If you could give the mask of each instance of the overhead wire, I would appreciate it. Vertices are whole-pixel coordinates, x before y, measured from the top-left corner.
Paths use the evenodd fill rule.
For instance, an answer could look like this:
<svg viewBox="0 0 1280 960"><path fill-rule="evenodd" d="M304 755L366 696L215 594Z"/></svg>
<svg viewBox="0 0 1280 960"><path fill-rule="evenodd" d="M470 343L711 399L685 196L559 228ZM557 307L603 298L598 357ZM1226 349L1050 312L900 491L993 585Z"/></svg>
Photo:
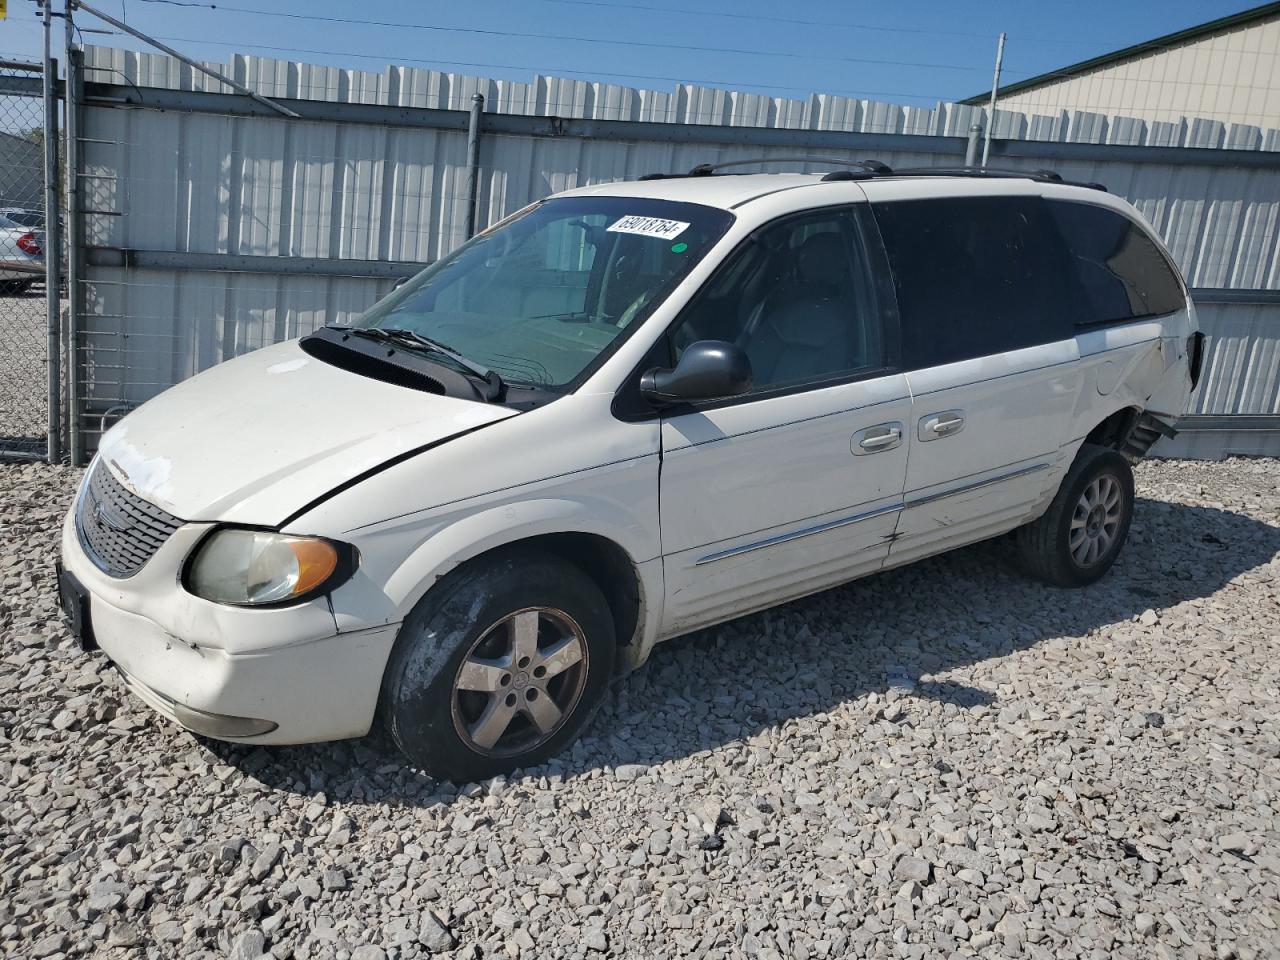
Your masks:
<svg viewBox="0 0 1280 960"><path fill-rule="evenodd" d="M600 76L703 85L729 85L770 90L785 90L810 94L814 92L811 88L746 82L722 79L715 80L685 77L625 73L575 68L491 63L418 58L396 57L394 61L412 64L458 66L491 69L529 70L539 73L559 73L580 74L591 77ZM327 49L287 47L265 44L207 40L188 37L160 36L156 38L168 42L195 43L229 47L330 56L341 56L386 62L388 58L383 54L365 54ZM822 93L856 97L891 96L934 101L947 99L947 97L888 91L860 91L825 89Z"/></svg>
<svg viewBox="0 0 1280 960"><path fill-rule="evenodd" d="M847 21L799 18L755 13L746 13L685 7L680 8L637 3L615 2L611 0L541 0L541 2L612 10L624 9L648 12L704 17L811 27L859 30L887 33L991 39L993 35L986 33L918 27L903 27ZM1127 42L1096 38L1091 39L1054 37L1042 37L1012 34L1011 38L1025 42L1103 46ZM232 9L226 5L195 0L140 0L140 2L187 8Z"/></svg>
<svg viewBox="0 0 1280 960"><path fill-rule="evenodd" d="M611 9L618 8L652 12L743 20L751 22L767 22L791 25L860 30L889 33L993 39L993 34L930 28L896 27L877 24L795 18L753 13L740 13L693 8L677 8L643 4L607 2L603 0L543 0L541 2ZM1121 42L1098 39L1035 37L1011 34L1011 38L1025 42L1100 46ZM143 0L143 2L174 2L174 0Z"/></svg>
<svg viewBox="0 0 1280 960"><path fill-rule="evenodd" d="M887 66L957 70L986 71L989 67L865 58L826 56L786 51L749 50L741 48L655 43L646 41L536 33L368 19L262 9L194 0L139 0L141 2L196 9L321 22L509 37L701 52L720 52L746 55L829 60ZM588 77L604 77L741 88L811 93L811 88L720 79L698 79L612 71L399 57L398 61L429 66L434 64L502 70L522 69ZM885 27L880 25L714 11L687 11L641 3L607 3L602 0L542 0L546 2L595 7L619 7L656 12L693 12L736 19L893 32L986 37L982 34L904 27ZM322 49L285 47L267 44L230 43L187 37L164 37L177 42L198 43L296 53L386 61L385 56ZM888 91L861 91L825 89L826 93L855 97L892 97L924 101L953 101L955 97ZM1038 71L1006 69L1006 76L1024 76L1047 82L1076 76L1074 70ZM1167 78L1139 77L1126 79L1126 83L1152 85L1179 83ZM1038 38L1017 37L1024 42Z"/></svg>
<svg viewBox="0 0 1280 960"><path fill-rule="evenodd" d="M816 91L809 87L757 83L732 79L716 79L630 73L578 68L449 60L437 58L394 57L394 62L427 66L440 65L509 70L529 70L538 73L578 74L587 77L613 77L664 82L770 90L784 90L807 94L819 93L862 98L881 96L934 101L954 102L954 97L937 94L918 94L895 91L828 88ZM384 62L390 62L386 54L366 54L343 50L292 47L267 44L209 40L204 38L163 35L156 38L164 41L325 56L338 56ZM1148 77L1125 78L1125 84L1176 85L1203 87L1232 86L1232 82L1195 81ZM1071 78L1077 74L1046 72L1036 76L1046 80L1057 78ZM146 0L150 2L179 3L183 0ZM1002 87L1001 96L1008 96Z"/></svg>
<svg viewBox="0 0 1280 960"><path fill-rule="evenodd" d="M523 39L541 39L569 42L636 47L645 49L674 50L702 53L722 53L807 60L964 71L986 71L987 66L979 66L829 55L807 52L778 51L656 42L617 38L587 37L563 34L540 33L472 27L458 27L406 22L332 16L319 14L257 9L230 5L191 3L190 5L217 11L346 25L369 26L486 36L496 36ZM179 0L143 0L147 2L179 3Z"/></svg>
<svg viewBox="0 0 1280 960"><path fill-rule="evenodd" d="M986 64L972 65L819 54L815 53L651 42L639 40L516 31L337 16L255 8L193 0L141 0L141 2L187 8L355 26L367 26L524 39L540 39L589 44L631 46L646 49L675 50L702 53L715 53L888 66L986 73L990 68ZM714 15L740 19L787 22L796 24L912 34L929 34L963 36L980 39L992 39L984 34L815 20L811 21L723 12ZM674 9L640 4L611 4L598 0L545 0L545 2L570 3L592 6L623 6L655 11L678 12ZM1004 71L1007 76L1054 76L1037 70L1008 68ZM1018 37L1014 35L1016 40L1040 42L1039 38ZM1071 41L1102 45L1103 41ZM637 74L615 74L610 75L643 77Z"/></svg>

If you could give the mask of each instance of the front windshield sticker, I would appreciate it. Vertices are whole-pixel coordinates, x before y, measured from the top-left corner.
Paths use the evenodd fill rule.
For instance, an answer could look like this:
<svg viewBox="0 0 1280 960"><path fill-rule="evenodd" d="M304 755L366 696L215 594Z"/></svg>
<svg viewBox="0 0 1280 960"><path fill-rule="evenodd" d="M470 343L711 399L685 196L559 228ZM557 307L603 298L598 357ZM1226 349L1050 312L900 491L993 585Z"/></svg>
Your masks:
<svg viewBox="0 0 1280 960"><path fill-rule="evenodd" d="M668 240L674 239L686 230L690 225L689 223L639 215L629 215L621 218L608 227L606 231L634 234Z"/></svg>

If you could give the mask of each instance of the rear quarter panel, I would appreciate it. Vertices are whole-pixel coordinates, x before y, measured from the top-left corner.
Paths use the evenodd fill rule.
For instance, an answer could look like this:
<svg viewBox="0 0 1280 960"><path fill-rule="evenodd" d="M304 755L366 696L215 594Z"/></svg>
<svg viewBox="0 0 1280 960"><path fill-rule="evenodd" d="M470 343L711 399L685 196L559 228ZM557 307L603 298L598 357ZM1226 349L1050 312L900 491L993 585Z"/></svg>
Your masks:
<svg viewBox="0 0 1280 960"><path fill-rule="evenodd" d="M1191 391L1186 340L1195 329L1193 312L1184 310L1170 316L1082 332L1077 337L1084 377L1073 418L1070 442L1076 448L1093 428L1115 412L1129 408L1154 414L1171 421L1184 414Z"/></svg>

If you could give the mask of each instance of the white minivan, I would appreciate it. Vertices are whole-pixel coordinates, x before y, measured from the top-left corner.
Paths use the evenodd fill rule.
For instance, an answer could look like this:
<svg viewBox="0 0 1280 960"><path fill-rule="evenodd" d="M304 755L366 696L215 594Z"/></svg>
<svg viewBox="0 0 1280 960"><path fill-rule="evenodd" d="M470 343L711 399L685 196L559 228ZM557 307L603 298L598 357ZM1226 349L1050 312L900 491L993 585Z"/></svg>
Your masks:
<svg viewBox="0 0 1280 960"><path fill-rule="evenodd" d="M581 733L617 672L639 666L659 641L1011 530L1027 571L1056 586L1081 586L1102 576L1122 548L1135 504L1130 467L1183 412L1197 375L1201 343L1185 284L1154 232L1130 206L1094 185L1068 185L1054 175L904 170L869 163L827 174L722 175L709 168L569 191L520 210L402 285L356 321L248 354L186 381L131 413L105 435L64 525L59 586L64 609L83 645L109 656L138 697L196 734L257 744L297 743L363 736L378 718L411 761L437 776L467 781L542 762Z"/></svg>

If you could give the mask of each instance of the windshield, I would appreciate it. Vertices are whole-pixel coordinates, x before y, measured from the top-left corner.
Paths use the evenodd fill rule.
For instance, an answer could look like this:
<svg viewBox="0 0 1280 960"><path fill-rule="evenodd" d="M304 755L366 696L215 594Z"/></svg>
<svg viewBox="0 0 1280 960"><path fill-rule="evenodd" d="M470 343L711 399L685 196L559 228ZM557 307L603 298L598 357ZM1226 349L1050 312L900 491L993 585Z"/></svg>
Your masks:
<svg viewBox="0 0 1280 960"><path fill-rule="evenodd" d="M418 275L367 311L354 326L412 331L500 374L505 381L545 388L568 387L606 351L642 321L705 254L733 221L730 213L701 205L646 199L575 197L549 200L479 236Z"/></svg>

